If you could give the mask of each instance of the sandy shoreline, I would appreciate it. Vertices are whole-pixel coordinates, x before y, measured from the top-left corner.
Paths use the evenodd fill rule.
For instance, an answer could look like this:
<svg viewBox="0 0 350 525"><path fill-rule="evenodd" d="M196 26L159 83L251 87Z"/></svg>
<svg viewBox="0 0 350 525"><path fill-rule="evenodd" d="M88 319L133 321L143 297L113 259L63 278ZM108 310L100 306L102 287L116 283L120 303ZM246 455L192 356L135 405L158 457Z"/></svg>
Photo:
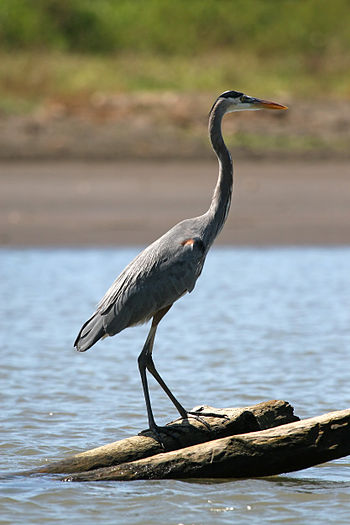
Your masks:
<svg viewBox="0 0 350 525"><path fill-rule="evenodd" d="M97 163L71 162L21 162L0 164L0 245L5 246L105 246L147 244L180 220L203 213L208 207L217 175L217 165L215 161L153 162L149 161ZM235 188L231 211L225 227L218 240L218 244L241 245L289 245L350 244L350 171L348 162L303 162L277 161L251 162L240 160L236 162Z"/></svg>

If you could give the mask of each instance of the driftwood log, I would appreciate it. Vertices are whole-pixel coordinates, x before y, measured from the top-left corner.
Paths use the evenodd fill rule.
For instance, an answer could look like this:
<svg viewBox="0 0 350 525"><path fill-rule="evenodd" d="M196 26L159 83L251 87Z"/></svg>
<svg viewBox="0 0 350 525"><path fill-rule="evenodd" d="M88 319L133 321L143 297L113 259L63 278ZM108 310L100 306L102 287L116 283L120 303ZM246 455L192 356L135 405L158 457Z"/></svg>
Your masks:
<svg viewBox="0 0 350 525"><path fill-rule="evenodd" d="M213 412L226 416L219 418L203 416L210 428L193 419L171 423L165 427L166 431L162 436L166 450L146 432L142 434L78 454L69 458L46 465L26 474L51 473L72 474L64 477L63 481L134 480L138 479L195 478L231 478L269 476L302 469L350 454L350 409L339 411L300 421L294 414L292 406L283 401L270 401L250 407L230 409L215 409L211 407L203 407L202 412L206 414Z"/></svg>
<svg viewBox="0 0 350 525"><path fill-rule="evenodd" d="M170 423L165 427L161 427L160 434L166 451L181 449L220 438L265 429L299 420L293 413L293 408L287 401L273 400L242 408L235 408L219 409L207 406L195 407L193 411L197 410L204 414L213 413L223 415L220 418L202 415L202 419L208 424L209 428L195 419L177 421ZM51 463L27 473L29 474L40 473L78 473L121 464L151 457L164 452L164 448L153 438L151 433L145 431L139 435L128 438L80 453L62 460Z"/></svg>
<svg viewBox="0 0 350 525"><path fill-rule="evenodd" d="M264 430L223 438L178 450L159 454L154 457L135 461L117 466L99 469L91 472L77 474L64 478L65 481L126 480L184 478L234 478L268 476L302 469L350 454L350 409L348 409Z"/></svg>

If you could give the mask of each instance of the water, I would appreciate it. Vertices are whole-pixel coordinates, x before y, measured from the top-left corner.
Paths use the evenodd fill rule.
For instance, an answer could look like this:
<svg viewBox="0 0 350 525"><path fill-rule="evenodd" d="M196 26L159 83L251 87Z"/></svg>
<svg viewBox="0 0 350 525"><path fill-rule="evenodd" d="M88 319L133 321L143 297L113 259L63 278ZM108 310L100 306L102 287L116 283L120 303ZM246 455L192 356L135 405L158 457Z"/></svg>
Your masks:
<svg viewBox="0 0 350 525"><path fill-rule="evenodd" d="M204 403L219 407L247 405L274 398L286 399L293 405L298 416L309 417L350 406L350 387L349 349L350 345L350 248L212 249L195 291L178 302L160 324L154 355L160 372L187 408ZM73 351L72 344L77 332L117 273L138 252L134 248L113 250L37 250L0 250L0 314L1 469L4 473L37 467L46 462L132 435L148 425L137 367L137 357L146 336L147 326L133 328L102 342L83 355ZM264 479L235 480L102 482L96 483L62 483L50 476L30 479L21 476L0 481L0 524L51 524L80 521L85 524L191 524L330 523L344 524L350 521L350 497L349 458L343 459L296 473ZM175 417L176 413L158 387L152 383L152 400L156 419L161 425Z"/></svg>

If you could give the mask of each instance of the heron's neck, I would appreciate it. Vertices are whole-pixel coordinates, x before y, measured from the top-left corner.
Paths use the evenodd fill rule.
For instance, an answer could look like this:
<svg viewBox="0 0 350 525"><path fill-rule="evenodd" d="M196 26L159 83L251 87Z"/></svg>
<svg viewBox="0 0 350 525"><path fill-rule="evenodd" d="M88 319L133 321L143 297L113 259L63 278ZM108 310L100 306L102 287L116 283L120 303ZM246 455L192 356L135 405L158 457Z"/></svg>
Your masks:
<svg viewBox="0 0 350 525"><path fill-rule="evenodd" d="M223 107L218 103L213 108L209 117L209 135L212 146L218 158L219 164L219 174L209 209L205 215L208 221L204 232L205 244L209 247L220 232L226 220L230 207L233 184L233 168L231 156L225 144L222 136L221 127L222 119L225 112Z"/></svg>

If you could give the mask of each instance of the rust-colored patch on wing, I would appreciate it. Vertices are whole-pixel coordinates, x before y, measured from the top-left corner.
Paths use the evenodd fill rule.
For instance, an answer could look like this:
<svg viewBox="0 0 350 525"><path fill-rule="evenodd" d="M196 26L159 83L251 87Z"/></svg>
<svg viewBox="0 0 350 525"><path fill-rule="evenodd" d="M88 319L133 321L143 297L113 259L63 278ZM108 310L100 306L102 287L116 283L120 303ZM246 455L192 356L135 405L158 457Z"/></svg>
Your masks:
<svg viewBox="0 0 350 525"><path fill-rule="evenodd" d="M196 241L192 238L188 238L190 239L187 239L181 242L182 245L185 246L193 246L195 242Z"/></svg>

